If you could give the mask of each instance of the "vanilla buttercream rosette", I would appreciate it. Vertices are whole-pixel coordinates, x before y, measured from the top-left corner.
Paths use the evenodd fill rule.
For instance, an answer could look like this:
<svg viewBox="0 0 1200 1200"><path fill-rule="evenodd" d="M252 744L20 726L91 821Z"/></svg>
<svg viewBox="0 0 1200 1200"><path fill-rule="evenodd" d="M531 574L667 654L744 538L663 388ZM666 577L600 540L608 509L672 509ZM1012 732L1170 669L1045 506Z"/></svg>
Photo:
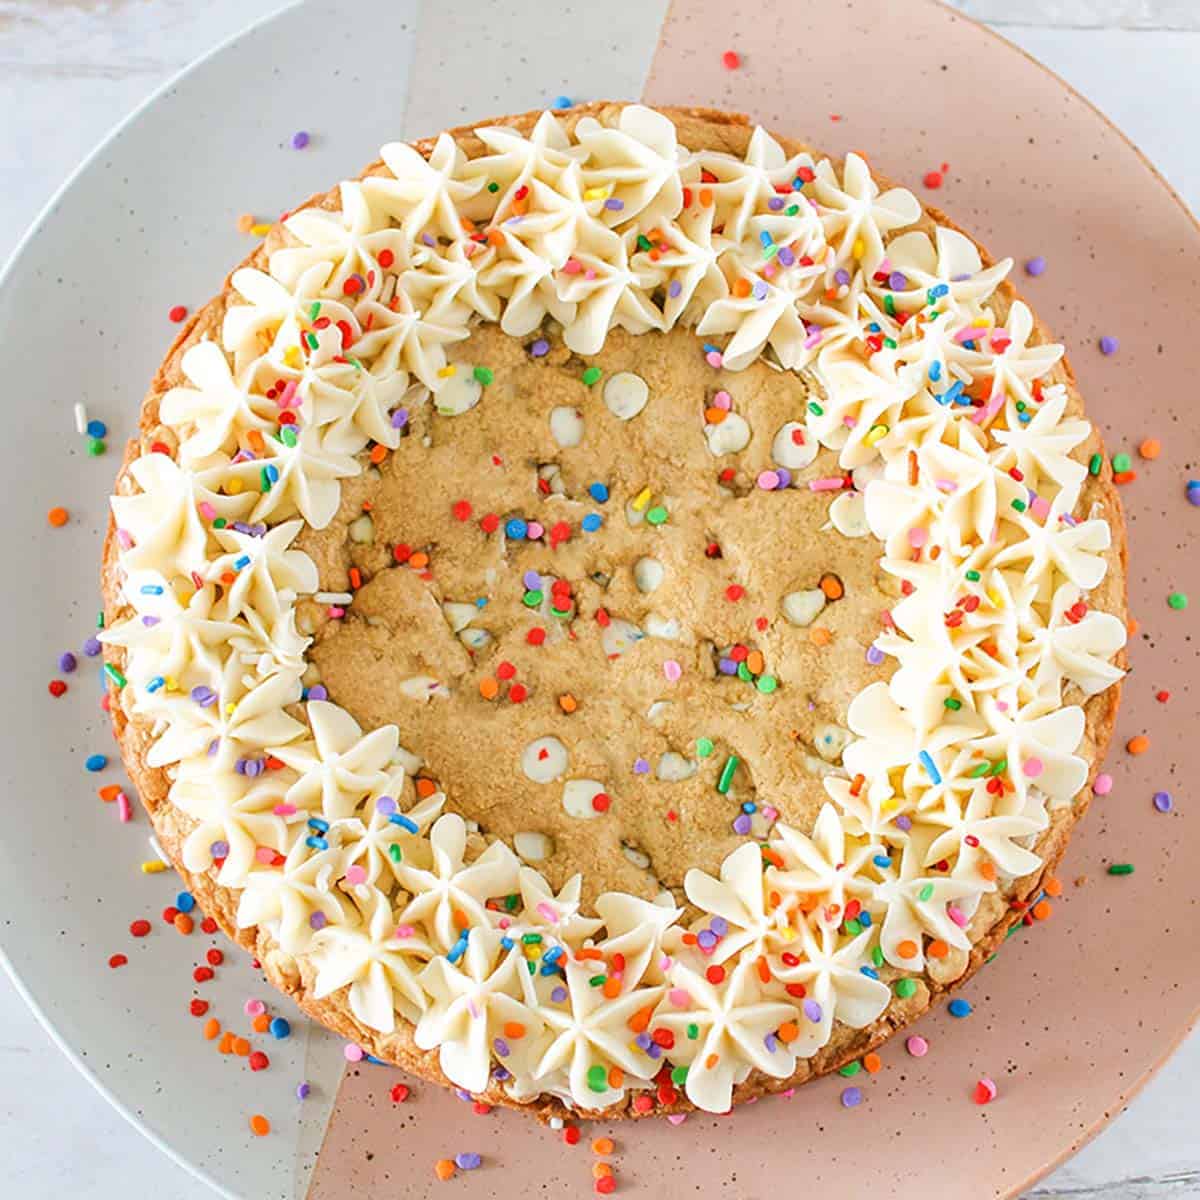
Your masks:
<svg viewBox="0 0 1200 1200"><path fill-rule="evenodd" d="M1059 856L1112 726L1123 643L1123 532L1107 469L1061 356L1004 281L1011 263L985 264L972 240L928 214L907 190L881 187L858 155L840 165L720 114L627 105L511 119L415 146L390 144L367 174L291 214L183 334L154 383L114 501L104 580L111 619L104 640L125 681L112 706L126 761L165 844L200 900L310 1012L377 1054L481 1096L551 1110L643 1114L695 1106L712 1111L829 1070L883 1040L985 960ZM293 541L334 518L342 481L363 471L373 449L397 447L407 411L426 403L468 419L482 384L447 371L446 348L489 321L514 338L560 338L576 355L598 354L614 326L636 334L691 326L715 370L738 371L757 359L810 376L821 397L794 421L853 473L856 517L880 543L880 568L901 586L871 653L896 660L890 680L867 687L848 706L852 739L824 784L829 797L811 830L780 825L729 854L716 877L689 870L682 897L606 894L584 912L577 877L556 894L539 872L454 813L454 797L413 787L422 761L393 725L364 731L340 706L308 695L297 603L320 594L317 566ZM797 445L781 431L775 460L786 469Z"/></svg>

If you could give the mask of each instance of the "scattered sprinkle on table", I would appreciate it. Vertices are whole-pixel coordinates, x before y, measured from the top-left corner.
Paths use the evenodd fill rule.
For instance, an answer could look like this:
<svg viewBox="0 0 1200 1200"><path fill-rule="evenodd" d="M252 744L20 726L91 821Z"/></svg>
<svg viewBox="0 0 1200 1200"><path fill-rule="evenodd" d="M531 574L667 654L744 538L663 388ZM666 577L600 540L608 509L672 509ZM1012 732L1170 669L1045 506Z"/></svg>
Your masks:
<svg viewBox="0 0 1200 1200"><path fill-rule="evenodd" d="M1138 451L1140 456L1147 460L1152 460L1156 459L1160 456L1162 447L1159 439L1151 437L1145 439L1139 444Z"/></svg>
<svg viewBox="0 0 1200 1200"><path fill-rule="evenodd" d="M1153 796L1153 805L1156 810L1161 813L1168 813L1172 810L1173 804L1172 798L1169 792L1163 791L1156 791Z"/></svg>
<svg viewBox="0 0 1200 1200"><path fill-rule="evenodd" d="M739 68L741 64L740 54L733 50L727 50L722 55L722 64L724 68L731 71Z"/></svg>
<svg viewBox="0 0 1200 1200"><path fill-rule="evenodd" d="M1188 598L1186 594L1181 592L1173 592L1168 595L1168 606L1174 610L1180 611L1188 608Z"/></svg>
<svg viewBox="0 0 1200 1200"><path fill-rule="evenodd" d="M1134 865L1127 863L1113 863L1108 866L1107 873L1112 876L1126 876L1134 873Z"/></svg>
<svg viewBox="0 0 1200 1200"><path fill-rule="evenodd" d="M308 146L310 142L310 136L308 132L303 130L299 130L293 134L290 140L291 147L295 150L301 150Z"/></svg>
<svg viewBox="0 0 1200 1200"><path fill-rule="evenodd" d="M252 1133L256 1136L262 1137L268 1135L271 1127L269 1120L264 1116L260 1114L251 1115L249 1122Z"/></svg>
<svg viewBox="0 0 1200 1200"><path fill-rule="evenodd" d="M440 1159L435 1162L434 1169L436 1175L439 1180L446 1181L452 1178L455 1173L456 1169L454 1161L449 1159Z"/></svg>
<svg viewBox="0 0 1200 1200"><path fill-rule="evenodd" d="M476 1169L481 1165L482 1161L481 1155L475 1152L460 1152L455 1157L455 1165L462 1170L472 1170Z"/></svg>
<svg viewBox="0 0 1200 1200"><path fill-rule="evenodd" d="M1119 343L1117 339L1110 335L1102 335L1099 340L1099 349L1103 355L1110 356L1116 352L1119 348Z"/></svg>
<svg viewBox="0 0 1200 1200"><path fill-rule="evenodd" d="M562 110L571 108L573 104L572 98L566 95L558 95L553 102L553 108L557 110Z"/></svg>
<svg viewBox="0 0 1200 1200"><path fill-rule="evenodd" d="M929 1048L927 1040L923 1037L919 1035L911 1035L906 1041L906 1048L909 1054L914 1057L922 1057L926 1055Z"/></svg>
<svg viewBox="0 0 1200 1200"><path fill-rule="evenodd" d="M1093 793L1098 796L1106 796L1112 791L1113 785L1113 779L1108 773L1102 773L1096 776L1093 786Z"/></svg>
<svg viewBox="0 0 1200 1200"><path fill-rule="evenodd" d="M973 1093L973 1101L979 1105L986 1105L996 1098L998 1089L994 1081L986 1075L977 1080Z"/></svg>
<svg viewBox="0 0 1200 1200"><path fill-rule="evenodd" d="M107 765L108 760L106 756L102 754L92 754L85 761L85 768L90 772L98 772L104 769Z"/></svg>
<svg viewBox="0 0 1200 1200"><path fill-rule="evenodd" d="M62 506L51 507L47 514L48 523L53 527L59 528L67 524L69 517L68 510Z"/></svg>
<svg viewBox="0 0 1200 1200"><path fill-rule="evenodd" d="M1043 274L1047 267L1047 262L1045 256L1037 255L1027 260L1024 267L1026 274L1033 277L1037 277Z"/></svg>
<svg viewBox="0 0 1200 1200"><path fill-rule="evenodd" d="M1133 755L1139 755L1144 753L1150 748L1150 739L1145 735L1136 735L1129 739L1126 745L1127 752Z"/></svg>
<svg viewBox="0 0 1200 1200"><path fill-rule="evenodd" d="M182 305L175 305L169 310L168 315L169 320L174 323L180 323L188 316L188 309Z"/></svg>
<svg viewBox="0 0 1200 1200"><path fill-rule="evenodd" d="M854 1086L843 1089L840 1098L842 1106L846 1108L851 1108L856 1107L862 1102L863 1096L861 1089Z"/></svg>
<svg viewBox="0 0 1200 1200"><path fill-rule="evenodd" d="M956 1018L964 1018L970 1015L972 1008L967 1000L960 998L955 998L949 1002L948 1009L950 1015Z"/></svg>

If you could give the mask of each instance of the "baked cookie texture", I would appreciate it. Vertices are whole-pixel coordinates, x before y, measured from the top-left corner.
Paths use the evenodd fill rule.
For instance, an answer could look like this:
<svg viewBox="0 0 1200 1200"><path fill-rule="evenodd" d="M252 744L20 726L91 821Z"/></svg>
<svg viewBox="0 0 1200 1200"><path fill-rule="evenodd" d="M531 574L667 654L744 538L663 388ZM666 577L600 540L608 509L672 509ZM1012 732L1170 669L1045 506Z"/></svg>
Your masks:
<svg viewBox="0 0 1200 1200"><path fill-rule="evenodd" d="M982 603L1053 612L1035 636L1013 628L1011 646L948 650L955 630L975 616L976 605L912 619L928 623L923 657L900 651L908 683L960 721L962 692L942 685L981 654L1026 698L1044 661L1064 679L1060 700L1037 718L1078 705L1078 745L1033 755L1015 732L962 775L960 819L945 823L946 860L919 864L930 895L904 902L904 840L889 820L918 810L932 780L951 796L954 738L899 766L880 753L843 756L864 723L894 721L898 631L891 614L932 586L935 563L906 489L917 467L884 474L867 443L854 467L840 435L813 431L830 407L829 375L810 365L783 371L772 353L751 355L738 371L715 366L728 332L698 336L683 325L661 332L612 328L596 353L577 353L549 313L518 335L472 320L468 336L446 344L432 400L390 397L386 409L404 411L393 447L345 433L353 412L328 437L328 475L339 479L323 527L301 523L280 543L271 588L288 591L294 625L269 631L272 651L302 672L308 700L326 694L372 736L394 724L405 751L382 768L343 761L336 781L297 690L262 716L281 743L265 742L262 767L243 768L225 825L181 746L180 759L153 765L165 719L142 679L112 691L111 714L127 768L163 845L202 908L312 1017L371 1053L441 1083L537 1113L627 1116L716 1108L787 1089L863 1055L964 982L994 953L1054 872L1109 740L1119 697L1125 615L1125 526L1098 432L1082 424L1083 404L1065 358L1048 358L1036 384L1018 370L1008 396L1037 387L1029 406L1059 405L1055 427L1039 442L1013 448L1013 470L988 509L987 488L957 474L962 502L928 527L967 540L1001 505L1033 505L1021 477L1033 470L1070 480L1066 526L1100 528L1112 537L1085 547L1086 586L1052 599L1014 555ZM333 807L346 841L335 872L303 881L373 948L377 969L301 944L288 922L311 925L311 913L249 906L219 857L196 850L199 841L250 856L262 872L303 870L304 859L329 854L330 794L348 788L371 805ZM221 346L229 314L248 305L233 277L181 330L141 405L140 437L127 447L118 498L148 493L135 464L151 454L177 460L198 425L176 417L187 351L207 342ZM134 662L149 568L197 535L186 514L155 538L131 540L117 513L105 541L103 575L109 658L122 671ZM536 872L480 912L492 933L459 941L478 915L437 899L411 912L420 889L398 878L391 837L414 870L444 876L438 856L516 880L510 847ZM680 146L747 159L762 145L745 117L698 109L665 109ZM989 300L997 353L1025 334L1033 354L1051 342L997 271ZM223 560L191 581L228 615L242 550L203 531L206 558ZM476 989L490 1015L478 1036L449 1022L417 1044L423 1009ZM261 470L253 451L269 425L248 406L212 447L250 451L239 479ZM240 267L268 272L277 251L302 274L304 243L278 224ZM880 350L908 279L864 280ZM229 353L229 387L263 395L287 389ZM560 115L567 132L580 121L619 129L624 106L593 103ZM746 913L748 883L766 871L790 897L789 921L769 919L779 892L757 885L763 913ZM1072 794L1042 806L990 808L988 798L1070 785ZM943 359L989 372L985 354L949 337ZM471 160L496 152L471 127L450 136ZM904 235L956 228L937 210L925 208ZM310 298L263 325L264 347L284 320L304 325ZM988 889L957 887L960 857L983 870ZM487 123L538 138L536 112ZM311 198L299 211L342 212L341 189ZM557 924L575 965L542 957ZM448 144L432 139L414 144L442 173ZM207 492L209 525L223 504L237 506L223 484ZM398 1010L392 1026L375 1018L384 985ZM390 878L387 911L365 881ZM248 643L236 652L248 672L264 648ZM181 703L214 702L174 679ZM327 742L354 734L322 715ZM800 142L776 139L788 161L808 151ZM1006 747L1022 747L1022 772L1010 772ZM254 798L275 776L296 785ZM837 960L821 983L808 961ZM888 912L915 913L888 935ZM685 1043L697 1040L707 1060L687 1059ZM798 830L797 858L778 829ZM1077 630L1059 647L1050 627Z"/></svg>

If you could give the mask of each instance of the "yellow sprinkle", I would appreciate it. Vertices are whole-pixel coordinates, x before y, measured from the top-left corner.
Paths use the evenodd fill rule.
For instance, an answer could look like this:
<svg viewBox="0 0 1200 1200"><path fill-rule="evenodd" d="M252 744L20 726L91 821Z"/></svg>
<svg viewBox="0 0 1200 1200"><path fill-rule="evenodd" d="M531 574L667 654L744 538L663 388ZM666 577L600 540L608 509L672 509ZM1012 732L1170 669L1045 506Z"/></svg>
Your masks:
<svg viewBox="0 0 1200 1200"><path fill-rule="evenodd" d="M868 446L872 446L886 436L889 431L888 426L882 425L875 425L869 431L864 440L864 444Z"/></svg>
<svg viewBox="0 0 1200 1200"><path fill-rule="evenodd" d="M1003 608L1004 606L1003 599L995 591L988 589L986 594L994 607L999 608Z"/></svg>
<svg viewBox="0 0 1200 1200"><path fill-rule="evenodd" d="M865 244L862 238L855 239L852 251L854 259L861 259L865 252Z"/></svg>
<svg viewBox="0 0 1200 1200"><path fill-rule="evenodd" d="M790 926L784 926L779 931L779 936L782 941L787 942L794 940L797 935L795 929Z"/></svg>
<svg viewBox="0 0 1200 1200"><path fill-rule="evenodd" d="M235 477L225 482L224 487L225 494L230 495L238 495L243 491L244 487L243 481Z"/></svg>
<svg viewBox="0 0 1200 1200"><path fill-rule="evenodd" d="M439 378L448 378L454 376L456 372L456 367L452 364L447 364L447 365L439 369L437 373Z"/></svg>
<svg viewBox="0 0 1200 1200"><path fill-rule="evenodd" d="M606 199L610 193L610 189L606 187L601 186L587 189L584 194L584 200Z"/></svg>
<svg viewBox="0 0 1200 1200"><path fill-rule="evenodd" d="M224 706L225 708L226 715L233 716L237 705L233 702L229 702Z"/></svg>
<svg viewBox="0 0 1200 1200"><path fill-rule="evenodd" d="M642 490L632 502L632 506L635 511L642 511L649 502L652 497L651 490L647 487Z"/></svg>
<svg viewBox="0 0 1200 1200"><path fill-rule="evenodd" d="M887 812L893 810L898 807L898 799L895 797L891 797L881 802L880 807L881 812Z"/></svg>
<svg viewBox="0 0 1200 1200"><path fill-rule="evenodd" d="M139 865L143 874L155 874L163 872L167 870L167 865L157 859L144 861Z"/></svg>
<svg viewBox="0 0 1200 1200"><path fill-rule="evenodd" d="M299 347L293 344L287 347L283 356L285 365L290 367L297 368L302 365L302 358Z"/></svg>
<svg viewBox="0 0 1200 1200"><path fill-rule="evenodd" d="M250 227L250 233L255 236L259 237L263 237L270 231L272 227L271 223L259 223L255 224Z"/></svg>

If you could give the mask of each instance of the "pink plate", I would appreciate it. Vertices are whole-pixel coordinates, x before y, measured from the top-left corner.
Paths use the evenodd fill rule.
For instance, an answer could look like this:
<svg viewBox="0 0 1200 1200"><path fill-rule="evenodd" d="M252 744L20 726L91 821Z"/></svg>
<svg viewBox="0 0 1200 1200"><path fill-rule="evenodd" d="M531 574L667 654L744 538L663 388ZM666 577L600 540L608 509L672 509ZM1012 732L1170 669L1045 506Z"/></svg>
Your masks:
<svg viewBox="0 0 1200 1200"><path fill-rule="evenodd" d="M1017 936L964 991L975 1012L959 1021L939 1010L917 1026L931 1048L926 1058L910 1058L900 1038L884 1049L881 1073L856 1077L864 1102L853 1110L838 1103L847 1081L834 1077L724 1118L692 1117L677 1127L661 1119L586 1130L578 1148L516 1113L473 1114L470 1105L421 1082L402 1106L388 1096L400 1073L364 1065L350 1070L331 1121L309 1199L434 1194L433 1160L471 1150L484 1154L484 1168L455 1179L454 1196L587 1194L592 1190L590 1139L605 1132L616 1138L619 1194L669 1200L700 1195L764 1196L782 1185L807 1197L1014 1196L1084 1143L1145 1083L1195 1021L1200 993L1200 880L1195 797L1178 794L1200 761L1190 684L1197 661L1192 612L1168 608L1169 592L1200 593L1200 557L1187 552L1186 529L1199 520L1183 489L1200 449L1187 354L1195 343L1195 294L1200 272L1200 232L1180 200L1118 131L1061 81L997 36L938 4L908 0L688 0L670 11L645 86L646 101L732 108L831 152L865 150L874 166L946 211L998 252L1015 257L1017 284L1071 350L1082 388L1113 452L1130 451L1138 478L1124 489L1132 544L1131 606L1141 623L1112 753L1113 791L1095 803L1060 872L1066 891L1051 920ZM979 1076L994 1078L1000 1094L984 1108L971 1101ZM1162 457L1143 462L1135 449L1148 435L1162 439ZM1174 812L1160 816L1151 803L1156 790L1176 792ZM1123 744L1141 732L1150 736L1151 752L1133 759ZM1019 264L1038 254L1048 261L1043 277L1026 278ZM923 186L924 176L948 163L940 191ZM1102 334L1119 338L1119 351L1106 358L1097 348ZM739 70L724 69L721 54L732 47L742 56ZM1108 876L1112 862L1134 863L1133 875Z"/></svg>

